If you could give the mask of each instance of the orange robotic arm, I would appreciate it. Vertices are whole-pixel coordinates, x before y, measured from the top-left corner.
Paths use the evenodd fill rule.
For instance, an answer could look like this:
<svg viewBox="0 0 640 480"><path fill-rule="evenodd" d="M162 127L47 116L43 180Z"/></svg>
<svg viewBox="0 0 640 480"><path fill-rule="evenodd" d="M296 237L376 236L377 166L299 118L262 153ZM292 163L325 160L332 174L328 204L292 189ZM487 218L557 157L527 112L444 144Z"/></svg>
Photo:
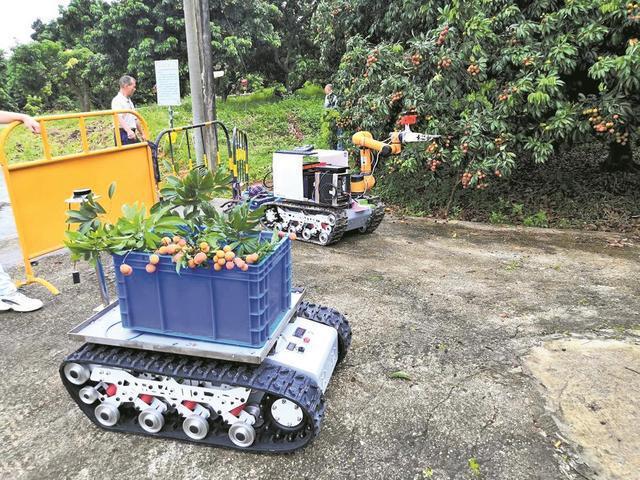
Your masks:
<svg viewBox="0 0 640 480"><path fill-rule="evenodd" d="M397 133L392 134L392 140L390 144L373 139L372 133L366 131L360 131L353 135L352 140L353 144L360 147L360 175L352 175L351 186L352 193L361 194L371 189L375 184L375 179L372 175L372 150L379 152L380 156L385 157L394 154L399 154L401 151L401 143Z"/></svg>
<svg viewBox="0 0 640 480"><path fill-rule="evenodd" d="M352 140L353 144L360 147L360 174L351 176L351 193L363 194L375 185L375 179L372 174L372 150L379 152L379 156L383 157L400 154L402 149L402 144L420 142L427 142L439 137L439 135L428 135L410 131L410 125L415 124L418 117L414 114L408 114L401 118L400 123L406 127L403 131L391 133L391 140L389 143L380 141L373 139L372 134L366 131L360 131L353 135Z"/></svg>

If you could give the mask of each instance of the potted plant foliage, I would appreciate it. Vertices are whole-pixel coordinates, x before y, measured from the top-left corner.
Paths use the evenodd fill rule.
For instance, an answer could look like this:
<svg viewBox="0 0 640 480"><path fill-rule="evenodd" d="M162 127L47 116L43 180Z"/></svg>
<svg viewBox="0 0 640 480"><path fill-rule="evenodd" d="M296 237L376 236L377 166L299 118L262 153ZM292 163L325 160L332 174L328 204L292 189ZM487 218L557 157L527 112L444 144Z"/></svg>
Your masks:
<svg viewBox="0 0 640 480"><path fill-rule="evenodd" d="M260 232L261 209L252 211L246 203L238 204L226 212L219 212L210 202L229 188L229 178L219 171L214 174L202 167L190 171L184 177L168 176L161 192L162 199L148 210L143 204L123 205L122 214L114 224L106 220L106 211L90 193L78 210L69 211L67 223L77 224L77 229L67 232L66 244L74 260L83 259L95 263L103 252L112 255L116 273L119 304L123 327L146 332L167 334L239 345L258 346L263 345L291 306L291 258L289 237L283 232ZM107 196L113 198L115 187L112 183Z"/></svg>

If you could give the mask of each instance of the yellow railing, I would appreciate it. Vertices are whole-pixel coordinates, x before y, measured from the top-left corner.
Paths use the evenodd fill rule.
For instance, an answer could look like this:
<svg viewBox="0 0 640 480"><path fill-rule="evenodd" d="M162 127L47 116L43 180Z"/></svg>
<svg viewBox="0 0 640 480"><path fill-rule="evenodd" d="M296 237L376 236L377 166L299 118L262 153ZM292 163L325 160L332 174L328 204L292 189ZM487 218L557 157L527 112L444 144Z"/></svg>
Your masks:
<svg viewBox="0 0 640 480"><path fill-rule="evenodd" d="M13 211L27 279L17 283L40 283L56 295L59 291L46 280L36 277L33 273L31 261L35 258L63 247L67 205L65 201L75 189L88 188L106 198L108 186L115 180L118 187L111 204L111 218L117 217L122 204L137 201L150 205L158 200L151 156L146 142L127 145L122 145L119 133L119 114L129 113L135 115L141 124L146 139L148 135L148 127L141 115L133 111L120 110L89 112L46 116L37 118L41 130L40 137L44 159L10 165L5 150L6 144L19 122L13 122L0 132L0 159ZM77 118L82 152L53 156L47 125L52 122ZM115 141L115 147L103 147L91 150L88 137L86 119L97 117L111 117Z"/></svg>

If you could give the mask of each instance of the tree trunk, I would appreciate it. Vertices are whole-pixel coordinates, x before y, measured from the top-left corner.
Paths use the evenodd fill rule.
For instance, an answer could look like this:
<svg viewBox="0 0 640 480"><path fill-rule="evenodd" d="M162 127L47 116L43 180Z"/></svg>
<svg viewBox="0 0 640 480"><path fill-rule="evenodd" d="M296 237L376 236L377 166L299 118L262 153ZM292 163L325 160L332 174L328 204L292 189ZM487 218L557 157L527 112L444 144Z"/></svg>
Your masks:
<svg viewBox="0 0 640 480"><path fill-rule="evenodd" d="M81 86L80 93L80 104L82 112L87 112L91 111L91 105L89 93L89 85L84 81Z"/></svg>
<svg viewBox="0 0 640 480"><path fill-rule="evenodd" d="M607 172L622 171L637 171L640 167L634 163L632 153L631 144L622 145L613 141L609 146L609 153L607 158L602 165L602 170Z"/></svg>

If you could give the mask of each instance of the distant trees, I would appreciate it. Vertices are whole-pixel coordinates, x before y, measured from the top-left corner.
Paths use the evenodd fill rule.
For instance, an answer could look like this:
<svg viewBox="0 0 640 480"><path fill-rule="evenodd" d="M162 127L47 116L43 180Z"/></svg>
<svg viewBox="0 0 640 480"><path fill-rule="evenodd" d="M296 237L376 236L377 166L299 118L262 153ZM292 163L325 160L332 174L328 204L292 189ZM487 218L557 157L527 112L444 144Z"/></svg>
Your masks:
<svg viewBox="0 0 640 480"><path fill-rule="evenodd" d="M47 24L37 20L34 25L33 43L19 46L0 60L0 79L5 79L0 90L0 102L24 108L35 113L41 110L76 107L84 110L94 107L107 107L117 88L117 79L125 73L136 76L139 86L137 97L143 101L153 100L154 61L169 58L179 59L183 93L187 91L188 83L186 47L182 0L124 0L109 2L102 0L72 0L66 8L61 7L59 17ZM285 0L280 2L265 0L246 2L235 0L210 0L210 10L213 54L215 67L226 70L226 75L217 82L218 93L225 96L237 87L239 79L247 76L269 83L282 83L287 89L296 88L320 73L320 69L309 25L317 4L315 0Z"/></svg>
<svg viewBox="0 0 640 480"><path fill-rule="evenodd" d="M8 93L8 85L7 62L4 51L0 49L0 110L11 110L15 109L15 103Z"/></svg>

